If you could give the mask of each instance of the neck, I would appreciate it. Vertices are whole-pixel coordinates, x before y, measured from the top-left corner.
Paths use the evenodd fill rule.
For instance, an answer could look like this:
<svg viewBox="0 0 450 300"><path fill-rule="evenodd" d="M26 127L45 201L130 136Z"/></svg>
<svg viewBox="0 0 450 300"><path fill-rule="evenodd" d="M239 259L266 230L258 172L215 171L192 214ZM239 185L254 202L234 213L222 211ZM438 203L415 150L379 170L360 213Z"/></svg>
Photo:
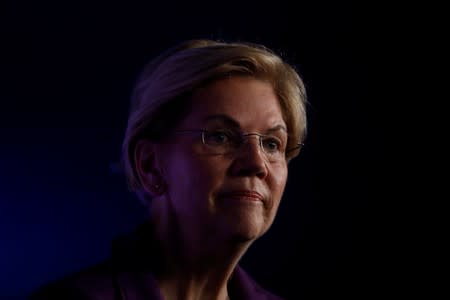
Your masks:
<svg viewBox="0 0 450 300"><path fill-rule="evenodd" d="M227 286L218 288L216 287L211 288L207 283L203 283L202 285L197 282L192 281L188 282L180 279L179 280L165 281L158 281L160 291L164 299L179 300L202 300L206 299L217 300L226 300L230 299L228 295L228 291L226 287Z"/></svg>
<svg viewBox="0 0 450 300"><path fill-rule="evenodd" d="M189 226L180 226L175 222L166 222L154 218L155 235L159 241L161 257L161 266L155 275L165 299L173 299L194 300L207 299L224 300L228 299L228 282L242 256L250 245L250 242L238 242L220 237L216 234L200 229L194 230ZM166 220L177 220L174 218L166 218ZM189 232L186 228L190 228Z"/></svg>

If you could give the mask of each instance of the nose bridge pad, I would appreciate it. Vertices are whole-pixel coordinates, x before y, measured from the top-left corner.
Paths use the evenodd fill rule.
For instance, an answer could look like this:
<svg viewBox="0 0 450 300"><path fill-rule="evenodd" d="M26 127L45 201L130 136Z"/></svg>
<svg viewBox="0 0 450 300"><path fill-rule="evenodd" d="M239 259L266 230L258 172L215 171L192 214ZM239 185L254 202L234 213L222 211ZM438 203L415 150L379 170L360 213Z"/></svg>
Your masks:
<svg viewBox="0 0 450 300"><path fill-rule="evenodd" d="M262 135L257 133L248 133L242 135L241 151L237 151L240 155L239 163L236 164L240 173L246 175L255 175L261 178L265 177L267 174L267 164L268 158L262 146ZM257 139L257 144L251 144L254 142L247 141L252 136ZM248 147L244 149L244 147Z"/></svg>
<svg viewBox="0 0 450 300"><path fill-rule="evenodd" d="M262 143L262 137L260 134L256 133L248 133L242 135L242 144L250 144L249 140L251 136L252 137L255 137L257 140L258 150L264 153L264 151Z"/></svg>

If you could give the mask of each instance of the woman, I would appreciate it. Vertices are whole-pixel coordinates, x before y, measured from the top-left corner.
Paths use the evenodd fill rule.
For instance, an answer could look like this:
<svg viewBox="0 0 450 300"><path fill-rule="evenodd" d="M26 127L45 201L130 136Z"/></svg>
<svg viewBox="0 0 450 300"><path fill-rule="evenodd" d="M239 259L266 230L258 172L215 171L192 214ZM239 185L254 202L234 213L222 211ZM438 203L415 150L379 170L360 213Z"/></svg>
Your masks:
<svg viewBox="0 0 450 300"><path fill-rule="evenodd" d="M281 299L256 284L239 265L240 260L252 243L269 229L276 215L284 190L288 174L288 162L298 154L306 133L306 96L303 83L296 71L273 52L263 46L243 43L229 43L206 40L191 40L176 46L155 59L144 69L135 86L123 147L123 166L130 187L148 207L150 215L149 222L140 227L132 237L123 238L115 243L111 260L96 267L71 276L37 293L34 299L49 299L62 297L69 299Z"/></svg>

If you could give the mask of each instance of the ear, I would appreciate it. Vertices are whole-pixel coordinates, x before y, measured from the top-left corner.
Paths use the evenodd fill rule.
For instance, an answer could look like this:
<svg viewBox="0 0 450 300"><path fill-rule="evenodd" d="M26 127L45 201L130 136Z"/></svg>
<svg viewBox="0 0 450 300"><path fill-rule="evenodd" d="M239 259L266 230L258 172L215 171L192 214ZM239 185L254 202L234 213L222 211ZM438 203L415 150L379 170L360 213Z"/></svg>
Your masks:
<svg viewBox="0 0 450 300"><path fill-rule="evenodd" d="M150 140L144 139L140 139L136 144L134 155L135 164L136 172L143 189L147 193L153 197L162 195L165 191L165 183L163 179L161 174L160 167L156 158L156 144Z"/></svg>

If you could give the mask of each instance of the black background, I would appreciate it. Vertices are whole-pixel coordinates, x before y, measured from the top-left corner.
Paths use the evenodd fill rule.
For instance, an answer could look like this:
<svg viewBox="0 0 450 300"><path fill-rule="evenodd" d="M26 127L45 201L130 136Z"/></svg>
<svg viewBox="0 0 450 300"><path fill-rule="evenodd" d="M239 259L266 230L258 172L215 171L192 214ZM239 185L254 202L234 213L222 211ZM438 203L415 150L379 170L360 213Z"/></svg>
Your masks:
<svg viewBox="0 0 450 300"><path fill-rule="evenodd" d="M184 39L207 38L248 41L262 43L280 53L297 68L305 81L309 99L309 130L304 151L291 164L288 186L277 218L270 232L255 243L243 260L247 270L265 286L288 299L322 299L331 297L366 299L379 294L392 284L393 275L383 269L386 247L380 246L378 229L386 226L376 204L382 193L383 179L378 174L383 169L384 147L384 120L374 86L372 68L378 66L385 44L381 43L377 7L359 7L347 1L273 2L178 2L172 0L163 2L9 1L1 8L0 173L0 299L20 299L41 284L104 259L108 256L111 239L134 228L147 214L136 198L127 191L124 177L111 171L111 164L118 159L127 115L129 94L135 77L143 64L164 49Z"/></svg>

